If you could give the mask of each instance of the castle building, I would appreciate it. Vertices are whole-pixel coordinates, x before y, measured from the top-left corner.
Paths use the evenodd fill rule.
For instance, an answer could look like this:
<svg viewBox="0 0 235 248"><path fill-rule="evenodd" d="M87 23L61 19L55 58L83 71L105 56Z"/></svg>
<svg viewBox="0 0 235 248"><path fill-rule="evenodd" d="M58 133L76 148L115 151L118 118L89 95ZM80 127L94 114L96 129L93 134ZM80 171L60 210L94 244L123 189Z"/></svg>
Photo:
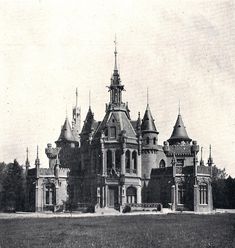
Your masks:
<svg viewBox="0 0 235 248"><path fill-rule="evenodd" d="M36 211L57 210L68 201L75 207L81 204L90 204L98 208L107 208L122 209L126 204L160 203L165 207L169 207L173 210L190 210L200 212L209 212L213 209L211 182L211 171L213 160L210 153L207 166L198 162L197 156L199 151L199 147L196 142L189 138L184 125L180 110L171 137L162 145L158 144L158 131L148 103L142 120L139 112L137 120L131 120L128 104L123 102L122 95L124 88L117 67L117 53L115 45L115 52L114 69L109 87L110 99L106 107L105 115L102 121L96 121L90 105L82 129L80 122L81 110L78 106L78 94L76 89L76 104L73 110L72 128L67 117L66 118L55 148L49 143L45 151L49 161L49 168L41 168L38 156L35 162L35 168L27 169L28 201L29 209Z"/></svg>

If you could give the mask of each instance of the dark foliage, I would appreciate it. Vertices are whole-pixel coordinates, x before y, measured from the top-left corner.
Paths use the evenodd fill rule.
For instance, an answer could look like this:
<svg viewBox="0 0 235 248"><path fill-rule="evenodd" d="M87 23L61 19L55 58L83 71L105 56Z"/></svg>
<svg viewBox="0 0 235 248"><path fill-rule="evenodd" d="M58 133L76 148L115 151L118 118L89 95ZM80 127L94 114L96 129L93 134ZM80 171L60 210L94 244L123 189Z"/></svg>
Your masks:
<svg viewBox="0 0 235 248"><path fill-rule="evenodd" d="M15 159L14 162L9 164L5 165L3 172L1 176L2 180L1 184L2 188L2 194L1 198L2 205L1 203L2 210L9 212L20 211L24 211L25 193L24 187L25 181L24 176L23 169Z"/></svg>
<svg viewBox="0 0 235 248"><path fill-rule="evenodd" d="M218 168L215 166L213 166L212 180L212 184L213 202L214 208L234 209L235 207L235 177L234 179L229 176L227 179L227 174L224 169L222 170Z"/></svg>

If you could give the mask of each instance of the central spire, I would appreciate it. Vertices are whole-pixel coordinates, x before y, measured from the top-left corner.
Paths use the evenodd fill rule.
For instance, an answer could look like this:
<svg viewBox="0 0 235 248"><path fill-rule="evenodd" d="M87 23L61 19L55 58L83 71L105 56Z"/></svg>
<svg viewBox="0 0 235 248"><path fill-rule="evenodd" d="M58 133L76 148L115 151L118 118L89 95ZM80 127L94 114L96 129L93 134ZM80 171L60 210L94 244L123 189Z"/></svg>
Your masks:
<svg viewBox="0 0 235 248"><path fill-rule="evenodd" d="M116 35L115 33L115 38L114 42L115 46L115 52L114 50L115 60L114 67L114 71L118 71L117 66L117 44Z"/></svg>
<svg viewBox="0 0 235 248"><path fill-rule="evenodd" d="M119 74L117 66L117 43L116 36L115 34L114 46L115 44L114 51L114 55L115 59L114 64L114 69L113 74L111 78L111 83L109 87L110 95L110 106L120 106L122 103L122 92L124 89L124 85L121 84L121 80Z"/></svg>

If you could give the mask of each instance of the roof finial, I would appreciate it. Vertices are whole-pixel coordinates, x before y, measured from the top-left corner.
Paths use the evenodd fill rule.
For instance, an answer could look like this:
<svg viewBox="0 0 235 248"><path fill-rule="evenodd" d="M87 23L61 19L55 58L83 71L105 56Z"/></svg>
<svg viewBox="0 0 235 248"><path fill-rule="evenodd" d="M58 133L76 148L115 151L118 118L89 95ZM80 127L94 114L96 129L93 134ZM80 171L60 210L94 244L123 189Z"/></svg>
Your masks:
<svg viewBox="0 0 235 248"><path fill-rule="evenodd" d="M211 145L210 143L209 150L209 155L208 162L208 166L212 166L213 164L213 159L211 153Z"/></svg>
<svg viewBox="0 0 235 248"><path fill-rule="evenodd" d="M118 71L116 70L118 70L117 67L117 42L116 35L115 33L115 38L114 42L115 46L115 52L114 50L115 59L114 70Z"/></svg>
<svg viewBox="0 0 235 248"><path fill-rule="evenodd" d="M179 112L181 112L180 99L179 100L178 111L178 115L182 114Z"/></svg>
<svg viewBox="0 0 235 248"><path fill-rule="evenodd" d="M26 149L26 167L29 167L30 165L28 156L29 152L28 147Z"/></svg>
<svg viewBox="0 0 235 248"><path fill-rule="evenodd" d="M89 108L91 108L91 91L89 89Z"/></svg>
<svg viewBox="0 0 235 248"><path fill-rule="evenodd" d="M37 144L37 156L35 162L36 167L39 167L40 163L39 157L38 152L39 154L39 148Z"/></svg>
<svg viewBox="0 0 235 248"><path fill-rule="evenodd" d="M66 105L66 119L68 119L68 114L67 107L67 103Z"/></svg>
<svg viewBox="0 0 235 248"><path fill-rule="evenodd" d="M76 87L76 106L77 108L78 100L78 89Z"/></svg>
<svg viewBox="0 0 235 248"><path fill-rule="evenodd" d="M147 107L149 104L149 95L148 86L147 89Z"/></svg>
<svg viewBox="0 0 235 248"><path fill-rule="evenodd" d="M200 165L203 166L204 166L203 155L203 147L201 147L201 156Z"/></svg>

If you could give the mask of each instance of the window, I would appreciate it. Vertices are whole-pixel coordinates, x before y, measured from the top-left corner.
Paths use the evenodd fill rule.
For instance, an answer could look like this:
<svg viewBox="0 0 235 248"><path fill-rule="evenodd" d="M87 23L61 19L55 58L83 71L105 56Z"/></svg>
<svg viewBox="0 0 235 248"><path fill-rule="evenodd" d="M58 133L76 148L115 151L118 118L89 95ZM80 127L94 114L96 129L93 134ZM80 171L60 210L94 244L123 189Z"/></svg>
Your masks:
<svg viewBox="0 0 235 248"><path fill-rule="evenodd" d="M107 152L107 171L109 172L111 170L112 166L112 152L113 151L109 150Z"/></svg>
<svg viewBox="0 0 235 248"><path fill-rule="evenodd" d="M120 172L121 166L121 154L120 150L116 150L115 153L115 163L116 171L119 172Z"/></svg>
<svg viewBox="0 0 235 248"><path fill-rule="evenodd" d="M125 162L126 166L126 172L129 173L130 173L130 152L131 151L127 150L125 156L126 164Z"/></svg>
<svg viewBox="0 0 235 248"><path fill-rule="evenodd" d="M178 184L178 204L184 204L185 202L185 190L184 186L180 184L179 186Z"/></svg>
<svg viewBox="0 0 235 248"><path fill-rule="evenodd" d="M55 186L52 184L50 184L46 186L46 195L45 204L50 205L56 204L54 203L56 202L55 195Z"/></svg>
<svg viewBox="0 0 235 248"><path fill-rule="evenodd" d="M137 201L137 197L136 188L131 186L132 187L128 187L126 191L127 203L136 203Z"/></svg>
<svg viewBox="0 0 235 248"><path fill-rule="evenodd" d="M162 159L159 164L159 168L165 168L165 161Z"/></svg>
<svg viewBox="0 0 235 248"><path fill-rule="evenodd" d="M146 139L146 144L149 144L150 142L150 138L148 136Z"/></svg>
<svg viewBox="0 0 235 248"><path fill-rule="evenodd" d="M200 204L208 204L208 193L207 184L201 184L203 185L199 185L199 192L200 200Z"/></svg>
<svg viewBox="0 0 235 248"><path fill-rule="evenodd" d="M154 137L153 142L154 145L156 145L156 137Z"/></svg>
<svg viewBox="0 0 235 248"><path fill-rule="evenodd" d="M133 166L133 173L136 173L137 171L137 152L135 151L134 150L132 154Z"/></svg>
<svg viewBox="0 0 235 248"><path fill-rule="evenodd" d="M110 138L116 138L116 127L110 127Z"/></svg>

